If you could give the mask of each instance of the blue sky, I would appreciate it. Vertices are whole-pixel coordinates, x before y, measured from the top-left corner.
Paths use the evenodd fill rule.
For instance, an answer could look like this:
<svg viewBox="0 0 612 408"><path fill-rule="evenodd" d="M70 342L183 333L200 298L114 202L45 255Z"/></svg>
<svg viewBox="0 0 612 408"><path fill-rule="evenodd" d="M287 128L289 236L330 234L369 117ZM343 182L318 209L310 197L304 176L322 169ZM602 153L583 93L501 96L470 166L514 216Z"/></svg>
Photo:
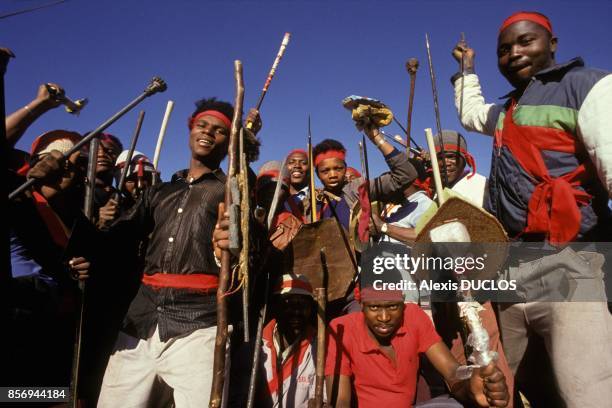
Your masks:
<svg viewBox="0 0 612 408"><path fill-rule="evenodd" d="M311 1L86 1L72 0L54 7L0 21L1 44L12 49L18 58L11 61L5 78L7 114L23 106L35 96L38 85L47 81L62 84L71 98L89 97L90 105L76 118L59 109L46 113L29 130L17 146L26 150L36 136L48 130L60 128L83 132L93 129L142 91L152 76L159 75L168 83L168 90L145 101L108 130L128 145L140 108L147 112L137 149L152 157L166 102L171 98L175 103L159 165L164 179L189 162L187 120L198 98L212 96L234 102L233 60L243 60L247 107L254 105L285 31L293 35L262 108L264 127L260 134L263 145L257 167L266 160L280 160L290 149L306 146L307 116L311 114L314 143L328 137L341 140L349 150L348 163L359 169L358 134L340 100L351 94L364 95L382 100L390 106L401 122L405 124L409 85L405 63L411 56L419 59L412 133L419 144L425 145L423 128L436 126L423 36L429 33L437 78L443 128L461 129L455 114L449 77L458 69L449 52L463 31L477 54L476 67L489 102L511 90L497 69L495 53L497 29L505 17L518 10L536 10L548 15L559 38L558 62L580 55L589 65L612 70L612 27L609 23L612 1ZM464 131L481 173L488 174L492 141L486 137ZM0 0L0 14L44 3L32 0ZM369 144L371 175L384 171L385 163ZM384 130L390 133L401 133L393 124Z"/></svg>

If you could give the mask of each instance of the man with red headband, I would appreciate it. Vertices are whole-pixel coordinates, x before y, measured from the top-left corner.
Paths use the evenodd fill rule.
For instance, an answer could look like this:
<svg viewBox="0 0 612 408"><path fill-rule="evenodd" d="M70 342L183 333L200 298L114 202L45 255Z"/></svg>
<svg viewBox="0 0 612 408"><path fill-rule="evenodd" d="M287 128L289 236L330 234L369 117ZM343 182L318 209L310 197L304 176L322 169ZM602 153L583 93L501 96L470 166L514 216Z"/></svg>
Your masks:
<svg viewBox="0 0 612 408"><path fill-rule="evenodd" d="M430 319L415 303L405 303L402 291L386 290L371 284L361 288L362 311L340 317L332 321L329 330L325 373L329 401L336 408L352 407L356 400L359 407L369 408L382 407L412 407L415 396L420 353L424 354L443 377L455 398L474 402L483 407L506 407L508 400L508 394L503 374L497 368L494 363L473 373L471 379L459 381L456 375L459 365L439 337ZM441 396L427 403L419 403L419 407L459 408L463 406L453 399Z"/></svg>
<svg viewBox="0 0 612 408"><path fill-rule="evenodd" d="M361 177L348 183L345 176L347 167L345 159L346 155L346 150L340 142L332 139L326 139L315 146L313 150L315 168L318 176L324 186L324 200L317 203L319 207L317 213L319 219L337 217L341 224L348 230L349 226L351 213L359 201L360 194L359 187L365 182ZM406 155L399 151L387 141L377 129L366 129L366 135L384 156L391 171L369 181L369 196L371 200L383 200L389 198L413 182L417 176L416 171L409 161Z"/></svg>
<svg viewBox="0 0 612 408"><path fill-rule="evenodd" d="M195 111L189 119L189 146L191 153L189 168L176 173L170 182L157 184L144 192L137 205L113 224L109 234L136 234L135 239L149 239L141 285L129 308L106 370L98 403L98 407L147 406L154 386L162 381L173 389L175 407L207 406L209 402L213 372L213 352L216 334L216 296L219 268L214 252L213 233L218 220L219 203L224 201L226 176L219 166L227 154L233 109L230 104L211 98L197 102ZM247 139L246 149L249 160L256 159L259 144L252 133ZM246 119L254 124L253 131L259 131L261 124L257 111L252 110Z"/></svg>
<svg viewBox="0 0 612 408"><path fill-rule="evenodd" d="M612 110L612 75L606 71L586 67L580 57L560 64L555 61L558 42L548 18L540 13L520 11L504 21L498 33L497 52L499 70L514 88L504 105L486 104L474 68L474 51L464 43L458 43L452 54L465 70L453 78L456 105L464 128L494 136L494 150L486 206L500 221L510 236L519 241L541 242L531 255L511 262L506 272L508 280L519 277L533 284L558 276L570 267L579 277L598 277L587 280L595 285L588 293L604 292L601 267L603 256L595 251L594 245L580 244L584 250L559 252L554 248L573 242L610 241L611 223L608 202L612 189L612 146L608 141L612 128L608 115ZM562 405L570 407L601 406L612 401L612 318L604 300L600 297L591 302L536 302L526 297L525 303L504 304L499 313L504 346L510 367L516 373L520 365L526 367L525 350L543 341L551 361ZM544 399L549 405L555 396L548 395ZM536 368L543 366L543 360L538 360ZM542 287L544 294L550 293L548 287ZM518 373L517 384L522 382Z"/></svg>

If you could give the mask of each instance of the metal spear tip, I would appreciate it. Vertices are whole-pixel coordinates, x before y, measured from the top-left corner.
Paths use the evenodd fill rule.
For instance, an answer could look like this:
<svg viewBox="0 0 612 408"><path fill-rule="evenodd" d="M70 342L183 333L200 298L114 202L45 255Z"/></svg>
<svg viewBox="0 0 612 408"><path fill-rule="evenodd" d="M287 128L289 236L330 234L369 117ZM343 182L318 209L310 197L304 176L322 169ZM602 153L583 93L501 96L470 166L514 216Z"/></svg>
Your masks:
<svg viewBox="0 0 612 408"><path fill-rule="evenodd" d="M151 95L158 92L163 92L167 90L167 86L164 80L163 80L159 77L153 77L149 85L147 87L144 92L148 94L149 95Z"/></svg>
<svg viewBox="0 0 612 408"><path fill-rule="evenodd" d="M416 73L417 70L419 66L419 62L418 59L414 58L410 58L406 63L406 68L409 73Z"/></svg>

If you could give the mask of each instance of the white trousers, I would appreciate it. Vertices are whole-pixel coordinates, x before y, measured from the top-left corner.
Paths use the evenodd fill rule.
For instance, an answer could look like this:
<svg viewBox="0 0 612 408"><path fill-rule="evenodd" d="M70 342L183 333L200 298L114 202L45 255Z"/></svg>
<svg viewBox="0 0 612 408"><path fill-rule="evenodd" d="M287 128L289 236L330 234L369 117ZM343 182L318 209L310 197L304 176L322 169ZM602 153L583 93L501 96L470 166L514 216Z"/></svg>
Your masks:
<svg viewBox="0 0 612 408"><path fill-rule="evenodd" d="M155 406L158 401L150 401L151 392L159 376L173 391L175 408L207 407L209 403L213 374L213 366L216 326L197 330L185 336L172 338L165 342L160 341L158 327L149 339L144 340L132 337L120 331L113 353L110 358L106 369L98 402L98 408L111 408L122 407L126 408ZM229 374L229 339L226 351L226 370L224 396L223 400L225 405ZM231 326L228 330L231 334Z"/></svg>

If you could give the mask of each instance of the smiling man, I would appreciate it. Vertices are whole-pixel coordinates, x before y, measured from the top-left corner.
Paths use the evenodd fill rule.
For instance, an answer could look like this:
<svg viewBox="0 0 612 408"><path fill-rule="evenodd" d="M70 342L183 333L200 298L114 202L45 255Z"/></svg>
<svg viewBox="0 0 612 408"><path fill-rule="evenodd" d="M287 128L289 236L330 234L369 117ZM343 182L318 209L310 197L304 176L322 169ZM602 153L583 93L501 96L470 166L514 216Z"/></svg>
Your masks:
<svg viewBox="0 0 612 408"><path fill-rule="evenodd" d="M294 149L287 155L285 166L289 176L289 196L284 204L284 209L293 214L296 218L305 223L310 222L310 206L309 199L310 195L309 180L309 166L308 155L306 151L302 149Z"/></svg>
<svg viewBox="0 0 612 408"><path fill-rule="evenodd" d="M145 191L136 205L112 225L109 234L135 234L134 239L143 239L150 236L145 261L144 274L137 294L131 303L106 370L98 406L103 407L131 406L136 407L148 406L153 387L161 379L173 389L175 407L208 406L212 380L213 354L216 331L216 296L219 268L214 256L212 235L218 216L218 204L224 200L225 176L219 165L227 154L233 109L230 104L211 98L196 102L197 109L189 119L189 146L191 153L189 168L176 173L170 182L158 184ZM253 130L257 131L261 126L257 112L251 111L247 119L254 123ZM249 144L249 154L255 154L258 146Z"/></svg>
<svg viewBox="0 0 612 408"><path fill-rule="evenodd" d="M453 130L442 130L442 148L440 145L440 139L437 135L434 139L435 146L439 163L444 157L445 161L447 174L447 183L443 186L449 188L465 197L473 204L477 206L482 207L486 191L487 178L476 172L476 164L473 157L469 152L463 135ZM444 155L441 154L443 149Z"/></svg>
<svg viewBox="0 0 612 408"><path fill-rule="evenodd" d="M411 407L415 397L417 373L419 366L419 353L424 353L444 378L452 394L460 400L470 400L481 406L506 407L508 400L508 393L503 375L493 363L480 370L475 370L470 380L457 380L456 373L459 365L441 340L428 316L415 304L405 302L401 291L377 290L370 286L361 289L362 311L337 318L331 322L326 363L326 383L329 400L335 408L351 407L354 400L361 408L384 407ZM433 399L430 406L441 408L462 407L454 399Z"/></svg>
<svg viewBox="0 0 612 408"><path fill-rule="evenodd" d="M519 12L503 21L498 34L497 57L499 71L514 88L504 105L486 104L474 68L474 51L464 43L458 43L452 54L465 70L454 77L455 99L462 123L466 129L494 136L494 150L486 206L500 221L510 236L520 241L541 242L528 258L511 261L505 278L534 284L535 277L542 282L567 270L577 260L581 261L573 270L576 276L593 278L577 280L578 290L586 280L594 286L586 291L593 296L592 302L539 302L525 297L525 302L503 305L500 311L502 339L509 365L516 375L517 385L533 382L540 390L542 376L532 369L543 366L544 358L538 359L531 369L518 370L531 362L525 358L526 350L543 343L551 360L557 390L542 397L546 406L593 407L607 405L612 398L612 320L605 301L595 294L604 291L601 268L603 257L592 244L580 244L584 250L559 252L553 247L574 242L610 241L612 226L608 202L612 188L612 122L608 119L612 108L612 76L609 72L586 67L580 57L561 64L555 61L558 42L548 17L536 12ZM553 287L537 286L546 295ZM576 350L589 350L577 355Z"/></svg>

